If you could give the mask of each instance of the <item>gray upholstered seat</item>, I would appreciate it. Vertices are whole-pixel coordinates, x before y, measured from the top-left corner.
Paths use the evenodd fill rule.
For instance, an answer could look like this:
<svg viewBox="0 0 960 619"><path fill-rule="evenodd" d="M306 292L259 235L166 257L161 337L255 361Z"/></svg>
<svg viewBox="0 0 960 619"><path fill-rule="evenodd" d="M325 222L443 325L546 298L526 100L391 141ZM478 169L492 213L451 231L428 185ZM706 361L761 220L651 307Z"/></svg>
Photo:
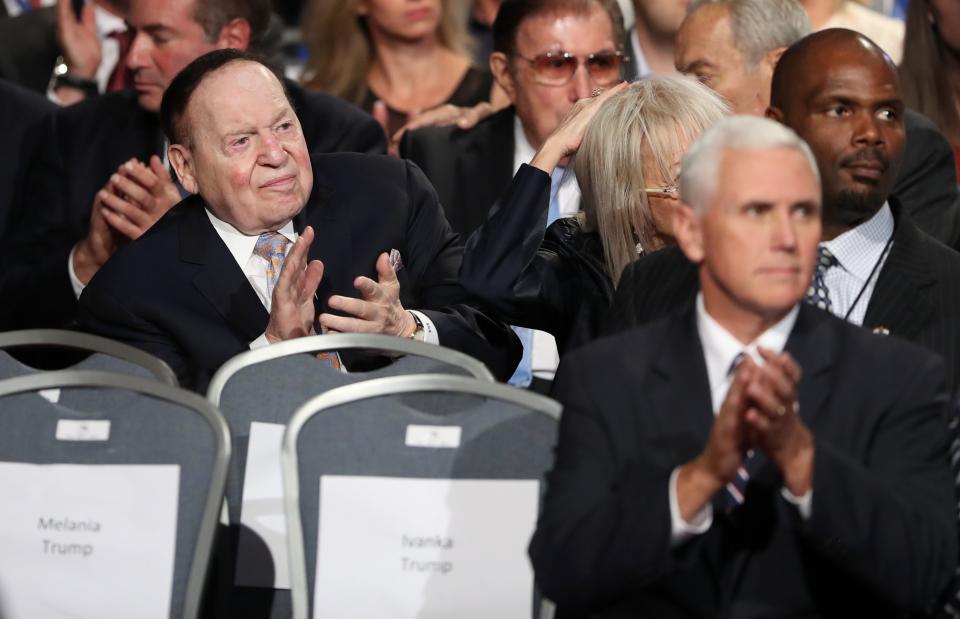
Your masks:
<svg viewBox="0 0 960 619"><path fill-rule="evenodd" d="M377 379L332 390L307 402L295 414L284 435L283 458L294 616L302 619L312 615L318 540L318 517L320 505L320 478L324 475L341 475L449 479L526 479L541 480L552 464L560 405L545 397L503 385L461 377L433 375ZM461 428L460 447L439 449L408 446L404 438L410 424L434 424ZM457 405L441 413L420 411L402 396L422 392L456 393L460 398ZM496 578L496 569L491 569L490 578ZM537 607L531 596L531 608Z"/></svg>
<svg viewBox="0 0 960 619"><path fill-rule="evenodd" d="M97 465L112 464L179 464L178 500L176 520L176 541L170 611L170 618L197 617L222 497L230 446L229 432L225 422L213 406L195 394L148 379L94 371L63 370L29 374L0 381L0 461L17 463ZM35 395L36 390L58 388L65 393L75 388L88 391L111 390L125 393L127 406L106 411L98 407L68 406L52 403ZM107 420L110 425L109 439L96 441L58 440L56 431L63 420ZM76 617L90 616L75 607ZM47 575L39 573L36 578L41 581ZM127 565L125 569L136 569L136 565ZM135 608L129 616L138 616ZM5 501L17 498L3 497Z"/></svg>
<svg viewBox="0 0 960 619"><path fill-rule="evenodd" d="M226 492L230 526L217 545L216 615L233 619L271 617L279 619L289 617L292 611L288 590L234 586L242 497L251 423L258 422L285 425L297 408L312 397L336 387L387 376L398 376L427 373L468 376L491 382L493 377L482 363L466 355L443 347L379 335L351 334L331 334L295 339L240 354L224 364L211 381L207 396L222 412L230 425L233 447ZM370 371L343 373L316 359L313 353L326 351L355 352L362 351L389 355L393 362ZM261 547L257 555L260 570L269 574L271 557L257 541L255 532L246 530L243 538L245 545ZM417 405L428 410L456 405L451 397L422 396Z"/></svg>

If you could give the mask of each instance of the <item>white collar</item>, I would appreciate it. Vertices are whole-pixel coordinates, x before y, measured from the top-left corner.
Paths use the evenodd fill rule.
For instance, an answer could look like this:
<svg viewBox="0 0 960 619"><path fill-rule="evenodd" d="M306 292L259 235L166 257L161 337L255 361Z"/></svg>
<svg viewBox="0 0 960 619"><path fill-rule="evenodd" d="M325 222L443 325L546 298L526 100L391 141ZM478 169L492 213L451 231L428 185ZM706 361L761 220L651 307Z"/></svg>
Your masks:
<svg viewBox="0 0 960 619"><path fill-rule="evenodd" d="M243 269L253 254L259 235L245 235L230 224L218 218L206 207L205 211L214 228L225 244L238 265ZM296 241L298 236L294 229L292 221L288 221L278 232L292 242Z"/></svg>
<svg viewBox="0 0 960 619"><path fill-rule="evenodd" d="M635 70L635 75L630 76L626 76L627 81L632 81L651 76L652 71L646 59L637 34L635 26L630 29L630 38L632 46L633 59Z"/></svg>
<svg viewBox="0 0 960 619"><path fill-rule="evenodd" d="M890 205L886 202L875 215L865 222L829 241L822 243L837 259L841 267L861 282L866 282L894 232L895 224Z"/></svg>
<svg viewBox="0 0 960 619"><path fill-rule="evenodd" d="M579 207L579 186L571 167L556 166L551 182L552 190L571 196L566 201L573 203L573 213L561 213L562 216L568 216L576 212ZM521 120L515 114L514 121L514 161L515 173L523 163L529 164L537 152L529 142L524 131ZM553 179L561 178L559 188Z"/></svg>
<svg viewBox="0 0 960 619"><path fill-rule="evenodd" d="M523 129L523 125L518 115L514 114L514 158L515 162L525 163L529 163L536 153L536 149L530 144ZM519 168L518 164L515 168Z"/></svg>
<svg viewBox="0 0 960 619"><path fill-rule="evenodd" d="M711 391L726 379L730 368L738 355L742 353L748 354L761 366L764 362L757 350L758 346L779 353L783 351L799 312L799 304L792 309L784 318L761 334L756 340L745 346L711 316L705 309L702 292L697 294L696 307L696 317L698 330L707 368Z"/></svg>

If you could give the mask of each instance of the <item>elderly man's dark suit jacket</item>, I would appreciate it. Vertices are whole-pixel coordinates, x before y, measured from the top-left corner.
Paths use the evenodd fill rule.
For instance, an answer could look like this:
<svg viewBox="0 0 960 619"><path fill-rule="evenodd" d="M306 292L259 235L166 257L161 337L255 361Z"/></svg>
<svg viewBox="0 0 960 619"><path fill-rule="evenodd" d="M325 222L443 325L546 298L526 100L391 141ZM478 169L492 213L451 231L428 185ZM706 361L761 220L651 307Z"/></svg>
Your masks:
<svg viewBox="0 0 960 619"><path fill-rule="evenodd" d="M40 146L40 127L48 116L56 110L54 104L37 94L0 79L0 135L4 136L0 142L0 237L2 237L13 206L20 200L25 189L26 162L34 156Z"/></svg>
<svg viewBox="0 0 960 619"><path fill-rule="evenodd" d="M451 227L465 239L485 221L490 210L510 184L514 174L514 108L507 108L482 121L474 128L465 131L453 126L420 129L406 133L400 147L400 155L415 162L424 172L436 189Z"/></svg>
<svg viewBox="0 0 960 619"><path fill-rule="evenodd" d="M946 362L946 385L953 391L960 383L960 255L921 231L894 197L890 201L896 222L894 243L879 275L864 318L863 326L869 329L884 328L891 334L910 340L941 355ZM615 333L659 318L692 303L699 286L696 267L688 261L678 248L672 247L651 254L628 266L623 272L606 324L606 333Z"/></svg>
<svg viewBox="0 0 960 619"><path fill-rule="evenodd" d="M360 274L377 280L375 265L379 253L399 250L404 267L398 271L403 307L424 310L437 327L440 343L475 356L502 378L509 377L520 358L520 343L506 326L490 319L476 309L463 304L467 299L457 279L463 247L444 219L434 191L420 171L410 163L384 156L330 154L314 156L314 191L295 223L298 231L311 224L317 233L309 257L323 261L325 270L317 296L317 313L327 311L327 299L334 294L360 297L352 282ZM202 391L216 369L231 357L243 351L265 331L269 316L249 282L212 226L199 196L192 196L174 208L144 236L120 249L92 280L80 298L80 319L82 328L141 347L167 361L184 384Z"/></svg>
<svg viewBox="0 0 960 619"><path fill-rule="evenodd" d="M558 604L560 616L743 618L796 617L902 617L898 609L920 611L932 604L955 567L957 548L953 486L947 462L947 399L942 390L943 365L936 356L906 341L876 336L804 304L785 348L804 370L798 393L800 415L815 436L812 512L808 521L781 496L782 478L765 456L751 477L744 504L728 514L715 502L711 529L671 550L668 481L673 469L695 458L706 445L713 419L707 372L692 310L587 345L561 361L554 394L564 406L555 467L549 476L546 500L530 550L539 587Z"/></svg>
<svg viewBox="0 0 960 619"><path fill-rule="evenodd" d="M0 296L19 298L18 304L5 304L0 311L0 329L63 326L76 318L76 302L67 271L67 260L72 247L86 235L94 197L122 163L135 156L146 163L151 155L161 154L163 138L155 116L139 107L133 90L98 97L61 110L47 128L45 147L30 166L26 198L18 206L20 221L3 242L4 251L0 258ZM332 97L307 91L289 82L287 86L301 122L308 147L312 153L343 152L385 152L385 139L383 132L373 119L358 109Z"/></svg>

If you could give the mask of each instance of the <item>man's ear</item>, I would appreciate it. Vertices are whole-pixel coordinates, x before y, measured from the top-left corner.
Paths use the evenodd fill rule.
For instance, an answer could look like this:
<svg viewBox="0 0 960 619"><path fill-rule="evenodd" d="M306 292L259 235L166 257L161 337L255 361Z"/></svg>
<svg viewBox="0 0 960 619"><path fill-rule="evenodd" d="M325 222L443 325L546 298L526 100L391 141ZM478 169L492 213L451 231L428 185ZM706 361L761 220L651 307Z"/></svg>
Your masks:
<svg viewBox="0 0 960 619"><path fill-rule="evenodd" d="M772 105L767 108L765 114L766 118L777 122L785 125L785 117L782 110Z"/></svg>
<svg viewBox="0 0 960 619"><path fill-rule="evenodd" d="M170 163L173 167L177 177L185 190L192 194L198 193L199 189L194 170L192 156L189 150L182 145L178 144L171 144L168 149L168 158Z"/></svg>
<svg viewBox="0 0 960 619"><path fill-rule="evenodd" d="M508 57L503 52L494 52L490 55L489 62L491 72L497 83L506 95L512 105L516 103L516 84L510 66Z"/></svg>
<svg viewBox="0 0 960 619"><path fill-rule="evenodd" d="M251 30L249 22L245 19L237 17L233 19L222 27L217 41L218 47L223 48L245 50L249 47L250 42Z"/></svg>
<svg viewBox="0 0 960 619"><path fill-rule="evenodd" d="M690 261L699 264L704 258L703 238L701 220L701 216L692 208L682 203L677 203L672 210L673 233L679 247Z"/></svg>
<svg viewBox="0 0 960 619"><path fill-rule="evenodd" d="M775 68L780 59L787 49L787 47L778 47L769 51L764 55L763 62L769 66L771 73Z"/></svg>

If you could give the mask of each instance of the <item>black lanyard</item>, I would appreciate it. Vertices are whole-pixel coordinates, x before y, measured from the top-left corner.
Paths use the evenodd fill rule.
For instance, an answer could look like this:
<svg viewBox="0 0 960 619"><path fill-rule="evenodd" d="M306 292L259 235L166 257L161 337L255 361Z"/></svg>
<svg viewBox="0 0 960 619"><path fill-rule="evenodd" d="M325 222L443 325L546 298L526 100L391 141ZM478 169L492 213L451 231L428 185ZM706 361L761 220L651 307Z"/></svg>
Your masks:
<svg viewBox="0 0 960 619"><path fill-rule="evenodd" d="M894 236L894 232L892 232L885 245L881 254L876 262L873 266L871 271L867 279L861 288L854 301L844 316L844 321L849 321L849 318L852 312L857 305L879 269L892 244Z"/></svg>

